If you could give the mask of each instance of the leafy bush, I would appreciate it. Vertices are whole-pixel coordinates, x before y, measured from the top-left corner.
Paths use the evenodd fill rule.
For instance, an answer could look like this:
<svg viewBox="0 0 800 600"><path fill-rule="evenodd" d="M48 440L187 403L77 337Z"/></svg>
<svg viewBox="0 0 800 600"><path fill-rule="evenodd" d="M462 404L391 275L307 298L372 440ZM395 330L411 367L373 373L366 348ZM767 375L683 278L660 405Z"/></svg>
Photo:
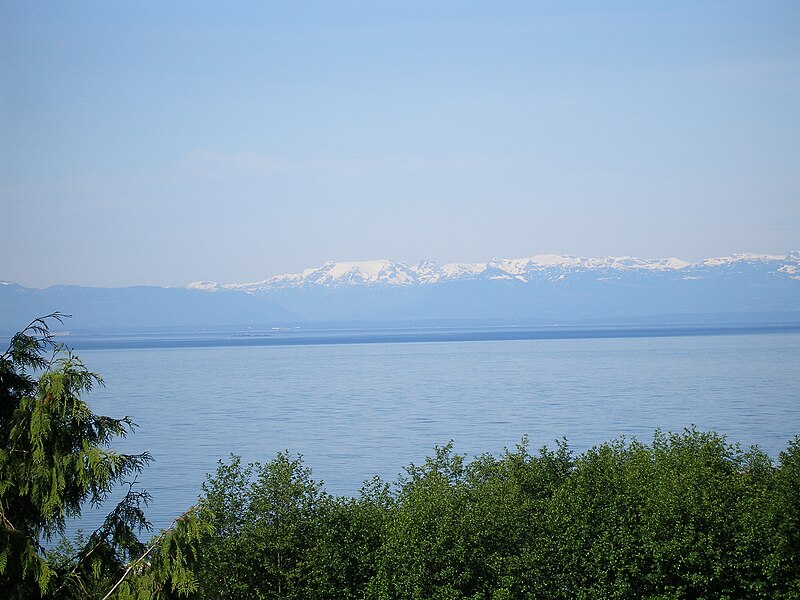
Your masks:
<svg viewBox="0 0 800 600"><path fill-rule="evenodd" d="M242 467L236 456L208 479L202 504L216 531L203 545L209 576L201 581L199 597L227 597L219 583L225 578L233 596L261 598L688 598L797 598L800 549L800 438L793 440L777 466L755 447L745 451L716 434L689 429L679 434L656 432L651 444L621 439L607 442L574 457L566 442L530 454L527 441L500 456L482 455L470 462L453 451L452 443L438 449L420 466L411 465L393 487L376 479L356 499L327 496L298 459L282 453L272 463Z"/></svg>

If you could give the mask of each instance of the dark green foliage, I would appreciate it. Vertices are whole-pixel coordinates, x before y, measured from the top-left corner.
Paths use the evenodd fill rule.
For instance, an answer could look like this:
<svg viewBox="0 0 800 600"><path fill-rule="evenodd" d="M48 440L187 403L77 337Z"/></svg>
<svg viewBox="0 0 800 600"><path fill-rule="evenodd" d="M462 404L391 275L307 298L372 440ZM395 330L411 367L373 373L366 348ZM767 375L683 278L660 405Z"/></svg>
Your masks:
<svg viewBox="0 0 800 600"><path fill-rule="evenodd" d="M377 479L365 487L358 498L337 498L325 494L299 460L282 453L270 464L243 467L235 456L206 482L201 514L215 529L203 539L198 598L483 598L800 598L800 438L790 443L777 466L756 448L745 451L717 435L689 429L677 435L656 432L652 444L621 440L604 443L574 458L564 441L553 451L529 452L527 441L500 456L484 455L468 462L447 444L420 466L411 465L393 489Z"/></svg>
<svg viewBox="0 0 800 600"><path fill-rule="evenodd" d="M243 469L238 458L234 457L230 465L220 463L216 477L203 485L204 497L200 504L203 517L210 526L208 535L201 542L203 560L199 575L203 583L202 589L214 594L219 598L247 598L251 583L254 578L255 559L252 548L248 548L244 539L244 532L250 521L249 493L252 482L252 466Z"/></svg>
<svg viewBox="0 0 800 600"><path fill-rule="evenodd" d="M10 346L0 357L0 598L104 598L111 595L121 598L167 598L176 593L185 595L197 586L189 566L197 559L196 540L205 525L189 512L157 539L157 545L146 547L137 535L151 528L143 512L150 496L135 487L135 476L151 459L147 453L135 455L117 453L108 446L114 438L124 436L135 426L129 417L118 419L93 414L82 397L103 380L89 370L70 350L53 342L46 319L62 320L58 313L35 321L11 340ZM127 486L127 491L96 531L71 541L63 540L48 551L44 545L64 534L68 518L80 516L83 505L101 506L116 486Z"/></svg>
<svg viewBox="0 0 800 600"><path fill-rule="evenodd" d="M408 477L402 480L396 508L392 517L384 546L380 553L379 575L375 583L375 596L383 598L413 598L460 597L474 585L476 567L469 544L470 517L470 501L463 456L452 453L452 443L444 447L435 449L435 456L427 459L422 467L411 466L407 469Z"/></svg>
<svg viewBox="0 0 800 600"><path fill-rule="evenodd" d="M754 534L771 537L769 548L772 552L769 558L767 572L772 581L785 582L786 590L792 590L786 597L800 598L800 435L789 444L786 451L780 454L779 468L774 478L774 499L768 521L763 528Z"/></svg>
<svg viewBox="0 0 800 600"><path fill-rule="evenodd" d="M42 543L64 533L66 519L79 515L83 504L100 505L114 487L142 469L151 458L146 454L134 455L119 454L107 447L112 438L126 435L133 425L129 418L114 419L93 414L81 397L102 380L68 350L52 343L45 319L39 319L13 337L8 349L0 358L0 597L33 598L50 595L88 594L87 573L94 582L114 577L126 558L143 549L135 533L149 526L142 511L148 495L130 488L123 500L109 514L101 528L86 538L69 569L58 569L46 559Z"/></svg>
<svg viewBox="0 0 800 600"><path fill-rule="evenodd" d="M242 467L239 457L233 457L230 464L220 464L216 477L210 479L203 487L205 494L200 503L201 516L210 524L209 532L201 541L202 562L198 571L203 597L216 598L303 598L309 567L307 558L314 544L322 507L328 498L321 490L321 485L310 478L310 471L302 465L301 459L282 453L266 466L257 463Z"/></svg>
<svg viewBox="0 0 800 600"><path fill-rule="evenodd" d="M165 600L188 597L198 590L198 581L196 571L201 563L200 550L200 539L210 531L208 524L199 518L199 511L194 507L174 520L170 527L152 540L145 552L129 562L123 574L113 586L104 588L103 600L113 597L119 600L139 600L160 599Z"/></svg>
<svg viewBox="0 0 800 600"><path fill-rule="evenodd" d="M389 486L377 477L363 486L357 498L326 496L320 507L313 546L309 552L306 572L308 579L307 589L309 598L350 599L363 598L365 589L376 574L377 564L376 558L385 538L389 519L394 506L394 500L390 493Z"/></svg>

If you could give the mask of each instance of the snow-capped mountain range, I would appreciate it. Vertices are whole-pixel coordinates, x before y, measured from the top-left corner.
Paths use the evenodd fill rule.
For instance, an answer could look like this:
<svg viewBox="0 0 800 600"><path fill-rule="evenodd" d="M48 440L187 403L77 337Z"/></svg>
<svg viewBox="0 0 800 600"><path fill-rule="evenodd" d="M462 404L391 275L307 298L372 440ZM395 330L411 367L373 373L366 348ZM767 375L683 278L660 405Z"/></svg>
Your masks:
<svg viewBox="0 0 800 600"><path fill-rule="evenodd" d="M398 286L427 285L449 281L482 280L505 280L525 283L544 280L557 281L566 279L571 274L593 272L600 278L638 272L671 273L687 279L699 279L710 273L749 266L771 269L777 275L800 281L800 251L784 255L736 254L730 256L708 259L694 263L676 258L644 259L629 256L596 258L574 257L565 255L545 254L515 259L495 259L480 263L451 263L440 266L430 261L423 261L410 266L405 263L386 259L348 262L327 262L320 267L307 269L301 273L277 275L255 283L226 284L204 281L190 283L186 288L207 291L234 290L252 293L309 286L382 285Z"/></svg>
<svg viewBox="0 0 800 600"><path fill-rule="evenodd" d="M479 263L454 263L441 266L428 261L410 265L394 261L332 262L295 274L279 275L256 283L228 284L197 282L182 288L145 287L97 288L67 286L33 289L10 283L0 285L0 330L12 332L35 317L58 311L75 316L68 322L71 330L170 328L312 326L338 327L346 323L380 327L387 323L537 325L663 323L800 323L800 251L784 255L741 254L692 262L675 259L642 259L631 257L582 258L548 254L519 259L496 259Z"/></svg>

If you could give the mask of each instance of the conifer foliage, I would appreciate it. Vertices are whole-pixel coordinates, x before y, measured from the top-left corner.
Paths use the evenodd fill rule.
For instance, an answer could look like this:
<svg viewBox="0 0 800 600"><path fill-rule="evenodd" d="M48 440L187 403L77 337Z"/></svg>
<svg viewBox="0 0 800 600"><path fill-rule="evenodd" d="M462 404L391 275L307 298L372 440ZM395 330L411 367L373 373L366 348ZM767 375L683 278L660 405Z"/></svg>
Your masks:
<svg viewBox="0 0 800 600"><path fill-rule="evenodd" d="M33 321L29 326L12 338L8 348L0 357L0 598L101 598L147 550L136 534L151 529L143 511L150 497L136 486L135 476L151 461L149 454L122 454L109 447L111 440L127 435L135 425L129 417L118 419L93 414L82 397L103 380L89 370L69 349L54 342L48 324L64 317L57 313ZM101 506L115 487L128 491L108 514L101 527L75 544L68 541L49 553L44 545L64 535L67 519L81 515L82 506ZM184 567L185 560L174 561L176 546L166 539L153 561L163 567ZM165 573L158 585L170 580L170 573Z"/></svg>

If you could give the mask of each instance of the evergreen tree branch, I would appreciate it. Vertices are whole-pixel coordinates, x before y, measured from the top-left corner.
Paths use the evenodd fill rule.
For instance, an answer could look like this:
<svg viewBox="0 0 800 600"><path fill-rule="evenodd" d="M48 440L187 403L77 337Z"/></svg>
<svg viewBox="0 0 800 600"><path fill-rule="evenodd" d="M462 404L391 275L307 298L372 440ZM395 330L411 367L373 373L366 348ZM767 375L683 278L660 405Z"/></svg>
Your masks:
<svg viewBox="0 0 800 600"><path fill-rule="evenodd" d="M121 577L107 593L102 600L108 600L116 590L128 576L134 568L141 564L154 549L159 546L166 535L174 530L175 526L185 517L196 510L197 506L192 506L186 511L174 519L171 523L152 543L139 558L131 562Z"/></svg>

